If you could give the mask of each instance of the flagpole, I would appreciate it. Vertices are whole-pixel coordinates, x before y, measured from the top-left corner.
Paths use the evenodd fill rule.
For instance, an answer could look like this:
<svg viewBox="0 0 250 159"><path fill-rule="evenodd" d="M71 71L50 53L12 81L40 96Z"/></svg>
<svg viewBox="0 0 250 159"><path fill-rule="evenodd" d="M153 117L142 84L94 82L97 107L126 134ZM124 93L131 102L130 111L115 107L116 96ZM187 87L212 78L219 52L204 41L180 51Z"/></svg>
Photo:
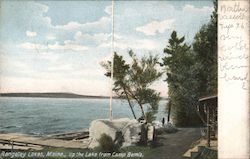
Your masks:
<svg viewBox="0 0 250 159"><path fill-rule="evenodd" d="M114 0L112 0L112 32L111 47L112 56L111 63L111 72L110 87L110 109L109 116L111 122L113 118L112 106L113 96L113 92L112 87L113 89L113 74L114 58Z"/></svg>

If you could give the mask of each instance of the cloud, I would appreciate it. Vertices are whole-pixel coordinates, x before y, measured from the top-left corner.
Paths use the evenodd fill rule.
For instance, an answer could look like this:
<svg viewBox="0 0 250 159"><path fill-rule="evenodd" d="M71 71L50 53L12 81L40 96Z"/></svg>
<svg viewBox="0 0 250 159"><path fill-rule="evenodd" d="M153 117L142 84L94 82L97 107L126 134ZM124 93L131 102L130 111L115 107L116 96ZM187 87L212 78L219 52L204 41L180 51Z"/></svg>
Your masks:
<svg viewBox="0 0 250 159"><path fill-rule="evenodd" d="M66 30L72 30L79 29L80 28L82 24L81 24L77 22L71 21L73 22L70 22L65 25L58 25L54 27L56 28Z"/></svg>
<svg viewBox="0 0 250 159"><path fill-rule="evenodd" d="M65 87L70 91L78 91L84 93L92 92L94 94L102 93L108 90L109 84L106 89L104 79L108 79L103 76L104 70L98 72L99 59L108 60L111 56L110 50L111 44L110 38L111 28L111 21L110 17L112 6L105 5L100 11L102 15L94 14L91 21L85 18L79 17L66 21L58 19L54 21L53 16L49 17L55 10L48 11L50 7L33 1L28 3L21 8L18 6L12 10L19 13L14 17L16 24L9 21L14 15L10 14L6 21L13 25L4 25L7 26L19 26L19 29L13 28L9 28L9 30L20 31L21 38L26 40L18 46L27 50L18 50L16 56L22 56L22 63L16 63L18 69L13 69L9 67L1 67L11 71L17 71L16 76L26 77L31 79L24 79L18 78L10 80L8 79L4 80L7 84L5 88L13 88L13 91L19 90L24 91L66 91L60 87ZM198 7L190 5L185 5L180 10L169 4L162 1L154 2L150 2L144 3L139 2L127 7L124 5L118 13L117 18L121 19L116 23L117 30L115 34L115 47L121 50L119 53L124 53L129 49L133 49L138 56L153 51L163 50L165 41L169 37L169 33L167 29L171 29L173 24L178 32L184 33L189 32L196 32L201 24L205 23L211 17L208 11L212 11L212 7ZM66 53L67 50L72 51L87 52L90 54L70 54ZM36 33L37 44L31 39L32 33ZM159 91L162 87L162 83L154 87ZM39 54L34 54L30 55L29 52L39 50ZM142 32L146 35L152 35L142 40ZM86 11L81 9L73 13L77 13ZM98 90L94 90L93 86L98 87ZM28 13L23 15L21 11L24 11ZM6 74L13 77L15 72L12 74ZM97 16L104 16L93 20ZM142 23L146 19L151 21ZM10 46L8 52L13 51ZM24 74L17 73L22 70ZM24 22L21 25L16 22ZM6 35L6 37L15 38L11 36ZM168 23L169 20L173 20L173 22ZM193 34L188 34L191 38ZM49 86L44 89L44 85ZM66 51L64 54L61 50ZM144 9L141 9L142 5Z"/></svg>
<svg viewBox="0 0 250 159"><path fill-rule="evenodd" d="M160 47L158 42L154 40L148 39L132 39L134 40L126 39L122 39L115 41L114 45L116 50L117 49L127 50L128 49L147 50L151 51L152 50L156 50ZM99 45L98 47L103 48L107 48L111 47L111 43L110 42L106 42Z"/></svg>
<svg viewBox="0 0 250 159"><path fill-rule="evenodd" d="M64 45L63 43L62 45L57 43L51 45L50 43L48 46L48 48L52 50L66 50L81 51L85 51L89 49L88 47L81 45L73 43L73 41L64 41Z"/></svg>
<svg viewBox="0 0 250 159"><path fill-rule="evenodd" d="M56 53L52 51L46 51L42 52L39 52L38 56L39 54L39 57L37 58L42 59L46 61L48 61L52 63L55 63L59 61L59 56L60 58L59 54Z"/></svg>
<svg viewBox="0 0 250 159"><path fill-rule="evenodd" d="M143 39L133 35L134 36L122 34L117 33L119 34L115 34L115 38L114 45L115 49L120 49L124 51L125 50L131 49L136 50L134 49L141 50L145 50L149 51L156 50L162 47L159 45L161 44L157 39L145 38ZM111 42L109 38L107 41L104 41L98 45L98 48L111 48ZM111 36L110 33L109 36Z"/></svg>
<svg viewBox="0 0 250 159"><path fill-rule="evenodd" d="M55 40L57 38L53 35L48 35L45 37L49 40Z"/></svg>
<svg viewBox="0 0 250 159"><path fill-rule="evenodd" d="M72 78L73 77L82 79L86 78L85 79L92 77L94 78L97 77L103 76L105 74L105 70L101 69L95 69L95 70L88 68L84 68L80 69L75 69L70 72Z"/></svg>
<svg viewBox="0 0 250 159"><path fill-rule="evenodd" d="M105 29L110 28L111 24L111 20L109 16L105 16L101 17L100 18L93 21L82 23L76 20L77 21L70 21L65 24L53 24L52 21L51 17L49 17L46 13L48 12L49 8L47 5L41 4L37 2L29 2L24 4L27 9L27 12L31 12L29 13L33 16L28 17L30 18L22 16L21 18L24 19L25 24L23 25L27 25L27 28L30 28L30 25L27 24L33 24L35 28L36 27L50 29L54 30L52 31L57 31L58 28L60 30L58 31L65 30L69 31L73 30L77 30L92 31L101 30L103 31ZM110 9L107 9L107 13L108 11ZM22 11L21 14L19 15L22 15ZM109 8L109 6L106 7Z"/></svg>
<svg viewBox="0 0 250 159"><path fill-rule="evenodd" d="M115 47L121 49L132 49L147 50L151 50L158 49L159 45L158 45L157 41L152 40L148 39L138 39L134 41L121 41L117 43L115 43Z"/></svg>
<svg viewBox="0 0 250 159"><path fill-rule="evenodd" d="M17 46L23 49L33 50L38 49L44 49L48 48L44 45L35 43L25 42L27 43L23 43Z"/></svg>
<svg viewBox="0 0 250 159"><path fill-rule="evenodd" d="M29 65L26 63L20 60L17 60L13 58L8 58L2 63L4 67L13 68L16 70L20 69L23 70L29 69ZM6 70L6 68L4 69L3 67L3 70ZM1 60L3 60L2 58Z"/></svg>
<svg viewBox="0 0 250 159"><path fill-rule="evenodd" d="M57 42L53 44L44 45L42 44L26 42L27 43L23 43L17 46L23 49L34 50L41 50L43 53L43 50L47 49L54 50L66 50L81 51L85 51L89 49L88 47L82 45L76 44L72 41L64 41L64 44L60 44Z"/></svg>
<svg viewBox="0 0 250 159"><path fill-rule="evenodd" d="M81 31L77 31L74 36L75 39L78 39L82 37L82 32Z"/></svg>
<svg viewBox="0 0 250 159"><path fill-rule="evenodd" d="M49 7L47 5L35 2L32 3L34 3L40 7L42 11L42 12L47 13L49 9Z"/></svg>
<svg viewBox="0 0 250 159"><path fill-rule="evenodd" d="M111 34L105 33L88 34L83 34L81 31L77 31L74 36L74 40L75 38L76 42L80 42L78 43L85 41L89 42L93 42L99 44L107 41L110 40L111 36Z"/></svg>
<svg viewBox="0 0 250 159"><path fill-rule="evenodd" d="M105 12L110 15L112 14L112 5L107 6L105 8Z"/></svg>
<svg viewBox="0 0 250 159"><path fill-rule="evenodd" d="M65 71L69 70L73 71L73 66L70 64L65 64L67 65L63 64L65 65L55 66L50 67L46 70L51 71Z"/></svg>
<svg viewBox="0 0 250 159"><path fill-rule="evenodd" d="M111 47L111 43L109 42L106 42L102 43L97 47L102 48L106 48Z"/></svg>
<svg viewBox="0 0 250 159"><path fill-rule="evenodd" d="M36 32L26 31L26 36L30 37L34 37L38 35L37 34Z"/></svg>
<svg viewBox="0 0 250 159"><path fill-rule="evenodd" d="M137 27L136 30L137 31L144 33L146 35L156 35L156 33L163 33L168 29L169 29L173 28L173 24L175 20L176 19L165 19L167 20L159 21L153 21L143 26Z"/></svg>
<svg viewBox="0 0 250 159"><path fill-rule="evenodd" d="M98 20L93 22L81 23L74 21L72 21L64 25L57 25L53 27L57 29L68 30L80 30L78 29L87 30L91 30L103 28L110 27L111 19L108 17L102 17Z"/></svg>
<svg viewBox="0 0 250 159"><path fill-rule="evenodd" d="M201 8L196 8L195 6L188 4L186 4L183 8L183 12L212 12L213 11L213 7L204 6Z"/></svg>

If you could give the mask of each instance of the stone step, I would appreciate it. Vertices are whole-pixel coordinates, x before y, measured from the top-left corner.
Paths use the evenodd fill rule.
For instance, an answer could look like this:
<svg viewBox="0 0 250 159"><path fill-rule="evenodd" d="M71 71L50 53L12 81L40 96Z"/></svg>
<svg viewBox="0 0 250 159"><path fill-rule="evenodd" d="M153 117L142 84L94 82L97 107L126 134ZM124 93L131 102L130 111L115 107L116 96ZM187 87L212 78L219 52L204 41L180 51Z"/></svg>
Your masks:
<svg viewBox="0 0 250 159"><path fill-rule="evenodd" d="M184 153L183 157L187 158L191 158L192 151L193 152L198 152L198 147L196 146L194 147L191 149L190 149Z"/></svg>
<svg viewBox="0 0 250 159"><path fill-rule="evenodd" d="M183 155L183 157L188 158L194 158L199 154L205 149L205 146L198 146L200 145L196 146L188 151Z"/></svg>
<svg viewBox="0 0 250 159"><path fill-rule="evenodd" d="M207 143L206 140L200 140L198 144L192 148L186 151L183 155L184 158L191 158L192 151L193 152L203 152L205 148L206 150L207 146L206 148ZM217 146L217 141L212 140L211 143L211 148L208 149L214 149L216 152Z"/></svg>
<svg viewBox="0 0 250 159"><path fill-rule="evenodd" d="M191 159L195 159L195 157L196 157L201 153L199 152L191 152Z"/></svg>
<svg viewBox="0 0 250 159"><path fill-rule="evenodd" d="M205 148L205 146L198 146L198 152L200 152L204 150Z"/></svg>

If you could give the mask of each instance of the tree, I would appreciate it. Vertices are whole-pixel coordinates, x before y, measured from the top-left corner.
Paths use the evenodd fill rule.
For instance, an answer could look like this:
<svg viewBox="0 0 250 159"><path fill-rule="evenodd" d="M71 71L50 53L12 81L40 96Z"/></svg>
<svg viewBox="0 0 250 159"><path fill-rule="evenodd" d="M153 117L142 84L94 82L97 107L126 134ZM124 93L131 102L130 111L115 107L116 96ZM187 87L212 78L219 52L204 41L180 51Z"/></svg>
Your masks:
<svg viewBox="0 0 250 159"><path fill-rule="evenodd" d="M195 108L198 103L198 99L203 96L205 96L217 93L217 0L214 3L214 11L212 15L209 23L202 26L198 33L195 35L193 44L189 46L184 42L185 38L184 37L178 38L175 31L172 32L171 37L168 44L164 50L166 56L162 59L163 63L161 64L165 69L167 76L169 101L167 106L168 110L168 116L170 117L171 110L173 118L176 125L184 126L200 124L200 120L196 114Z"/></svg>
<svg viewBox="0 0 250 159"><path fill-rule="evenodd" d="M197 91L198 91L200 97L209 95L213 94L217 94L217 62L217 1L214 1L214 10L209 23L202 26L198 33L196 34L194 39L193 48L195 55L196 66L195 66L197 74L198 86L199 87Z"/></svg>
<svg viewBox="0 0 250 159"><path fill-rule="evenodd" d="M169 40L168 44L164 50L166 56L162 58L163 63L161 64L165 69L167 75L168 89L169 101L167 105L168 111L168 123L171 115L171 110L173 110L173 119L176 125L191 125L195 121L196 115L195 108L192 102L195 95L195 82L193 75L193 70L194 61L193 54L191 50L191 46L187 45L184 41L185 37L178 38L176 31L173 31Z"/></svg>
<svg viewBox="0 0 250 159"><path fill-rule="evenodd" d="M148 57L145 56L140 59L138 59L132 50L131 51L130 49L129 54L132 59L132 61L129 73L129 81L128 81L130 89L129 88L131 97L135 100L140 107L142 113L142 117L148 121L148 122L152 122L154 118L154 114L157 112L160 98L160 93L159 93L149 87L153 84L153 83L161 77L162 73L158 71L156 67L158 62L158 60L157 56L148 55L150 56ZM145 113L143 106L148 104L149 106L149 111Z"/></svg>
<svg viewBox="0 0 250 159"><path fill-rule="evenodd" d="M114 56L113 77L115 81L113 91L121 98L126 98L126 100L127 100L134 118L137 119L135 113L133 109L133 106L130 100L127 83L127 81L125 77L127 76L129 69L129 65L125 63L125 61L122 56L119 56L115 51ZM107 63L103 62L101 64L106 70L105 76L110 77L111 77L111 61L110 61L105 62Z"/></svg>
<svg viewBox="0 0 250 159"><path fill-rule="evenodd" d="M151 88L150 87L155 81L161 77L162 73L159 72L156 67L157 66L158 58L151 55L149 57L145 57L145 56L140 59L139 60L131 49L129 52L129 56L132 60L130 65L126 63L122 56L119 56L116 52L114 55L114 68L113 66L114 85L113 89L120 98L126 98L134 115L133 107L131 101L131 100L135 101L141 110L142 118L150 122L154 119L154 115L157 111L160 98L160 94ZM107 71L106 76L110 77L111 72L110 70L111 66L111 62L110 61L102 63L102 65ZM145 114L144 106L148 106L148 110Z"/></svg>

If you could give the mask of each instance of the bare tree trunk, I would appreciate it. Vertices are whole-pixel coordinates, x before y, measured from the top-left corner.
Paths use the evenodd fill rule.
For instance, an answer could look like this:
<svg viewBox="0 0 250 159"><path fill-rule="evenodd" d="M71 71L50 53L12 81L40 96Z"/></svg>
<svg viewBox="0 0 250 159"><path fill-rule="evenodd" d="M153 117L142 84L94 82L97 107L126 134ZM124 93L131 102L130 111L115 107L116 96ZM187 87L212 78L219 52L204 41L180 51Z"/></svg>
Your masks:
<svg viewBox="0 0 250 159"><path fill-rule="evenodd" d="M139 105L140 106L143 117L145 120L146 115L145 117L145 113L142 105L133 93L129 90L128 89L128 94L129 92L131 97L132 95L132 98L136 100Z"/></svg>
<svg viewBox="0 0 250 159"><path fill-rule="evenodd" d="M168 114L167 121L169 124L170 120L171 110L171 104L169 104L168 107Z"/></svg>
<svg viewBox="0 0 250 159"><path fill-rule="evenodd" d="M137 119L134 111L131 103L127 93L124 88L124 92L126 96L128 102L131 110L135 120L136 119Z"/></svg>
<svg viewBox="0 0 250 159"><path fill-rule="evenodd" d="M142 105L139 103L142 113L144 119L146 119L145 113Z"/></svg>

